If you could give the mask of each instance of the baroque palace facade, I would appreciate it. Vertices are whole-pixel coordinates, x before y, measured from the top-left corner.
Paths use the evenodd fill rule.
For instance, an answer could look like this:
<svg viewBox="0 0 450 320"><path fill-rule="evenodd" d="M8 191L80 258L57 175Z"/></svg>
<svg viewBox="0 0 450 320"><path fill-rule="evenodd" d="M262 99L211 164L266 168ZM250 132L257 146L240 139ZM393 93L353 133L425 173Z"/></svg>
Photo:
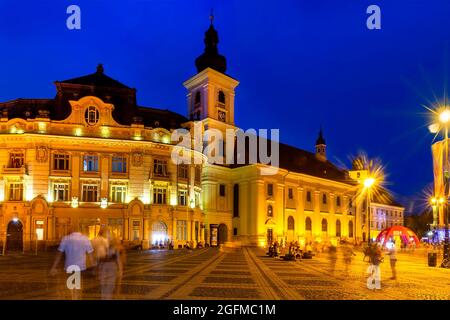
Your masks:
<svg viewBox="0 0 450 320"><path fill-rule="evenodd" d="M172 240L176 249L188 242L215 245L227 242L249 245L266 245L272 241L337 241L342 238L361 239L365 237L365 215L352 200L355 195L355 182L349 179L347 172L336 167L326 159L326 143L320 131L315 153L280 144L280 161L278 174L265 176L261 171L267 166L260 163L239 165L220 165L209 163L207 157L199 152L189 150L197 164L177 165L170 160L175 143L171 139L172 131L181 127L192 131L195 124L201 124L202 131L236 129L234 122L234 98L237 81L226 74L226 60L217 51L218 35L212 24L205 34L205 52L195 60L198 73L183 84L187 88L188 118L170 111L138 106L135 90L107 76L100 64L95 73L55 83L57 92L54 99L21 99L0 103L0 242L6 250L25 250L54 245L76 225L92 239L102 225L108 225L115 234L127 244L141 245L145 248Z"/></svg>

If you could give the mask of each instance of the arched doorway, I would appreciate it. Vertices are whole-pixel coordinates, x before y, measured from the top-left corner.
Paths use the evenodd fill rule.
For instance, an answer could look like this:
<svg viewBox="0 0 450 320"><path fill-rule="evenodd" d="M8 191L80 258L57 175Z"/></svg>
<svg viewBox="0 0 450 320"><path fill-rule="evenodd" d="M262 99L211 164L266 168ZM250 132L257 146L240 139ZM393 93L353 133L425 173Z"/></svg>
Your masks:
<svg viewBox="0 0 450 320"><path fill-rule="evenodd" d="M223 243L227 242L228 234L227 226L224 224L220 224L218 230L218 244L225 244Z"/></svg>
<svg viewBox="0 0 450 320"><path fill-rule="evenodd" d="M23 227L22 223L18 220L13 220L11 221L10 221L7 227L7 238L6 249L9 251L22 251L23 249Z"/></svg>
<svg viewBox="0 0 450 320"><path fill-rule="evenodd" d="M167 225L162 221L155 221L152 225L152 233L151 237L152 241L152 245L156 246L160 245L164 245L168 238L167 235Z"/></svg>
<svg viewBox="0 0 450 320"><path fill-rule="evenodd" d="M295 221L293 217L291 216L289 216L287 222L287 227L288 231L287 236L287 241L290 242L294 241L294 235L295 225Z"/></svg>

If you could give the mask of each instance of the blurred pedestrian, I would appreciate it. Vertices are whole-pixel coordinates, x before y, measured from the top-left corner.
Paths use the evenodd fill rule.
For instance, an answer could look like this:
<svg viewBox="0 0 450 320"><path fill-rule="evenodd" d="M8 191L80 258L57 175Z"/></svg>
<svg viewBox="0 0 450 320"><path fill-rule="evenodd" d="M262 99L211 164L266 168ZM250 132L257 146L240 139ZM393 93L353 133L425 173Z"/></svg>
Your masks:
<svg viewBox="0 0 450 320"><path fill-rule="evenodd" d="M109 300L113 299L116 288L117 283L121 280L123 273L123 261L121 255L122 247L120 243L109 230L105 230L104 233L108 241L108 246L106 250L106 254L99 260L98 271L98 277L100 282L101 292L101 300Z"/></svg>
<svg viewBox="0 0 450 320"><path fill-rule="evenodd" d="M388 254L390 259L390 263L392 274L391 280L395 280L397 277L396 269L397 255L395 241L392 241L389 245L388 250Z"/></svg>
<svg viewBox="0 0 450 320"><path fill-rule="evenodd" d="M345 273L348 278L349 275L349 269L350 271L353 256L356 256L350 243L344 242L340 242L344 245L342 246L343 252L343 258L345 266Z"/></svg>
<svg viewBox="0 0 450 320"><path fill-rule="evenodd" d="M77 300L81 298L82 289L84 288L87 267L86 260L86 255L89 259L89 264L90 266L94 265L93 250L91 243L86 235L79 232L77 227L73 226L70 234L64 237L63 238L60 244L53 264L50 270L50 275L57 275L57 268L60 262L64 258L65 259L64 266L64 270L69 274L79 271L80 281L80 288L70 288L67 286L71 291L72 300Z"/></svg>
<svg viewBox="0 0 450 320"><path fill-rule="evenodd" d="M335 271L337 260L337 248L333 245L329 246L328 257L330 265L330 269L331 273L334 273Z"/></svg>

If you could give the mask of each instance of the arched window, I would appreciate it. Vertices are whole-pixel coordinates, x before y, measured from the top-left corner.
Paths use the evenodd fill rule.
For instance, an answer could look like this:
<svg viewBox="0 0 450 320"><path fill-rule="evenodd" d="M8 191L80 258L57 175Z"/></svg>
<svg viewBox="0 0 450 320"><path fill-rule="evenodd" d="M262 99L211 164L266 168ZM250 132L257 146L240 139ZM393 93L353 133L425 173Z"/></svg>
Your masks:
<svg viewBox="0 0 450 320"><path fill-rule="evenodd" d="M312 229L312 222L310 217L307 217L305 220L305 230L307 231L311 231Z"/></svg>
<svg viewBox="0 0 450 320"><path fill-rule="evenodd" d="M225 95L223 91L219 91L218 96L218 102L221 104L225 104Z"/></svg>
<svg viewBox="0 0 450 320"><path fill-rule="evenodd" d="M85 114L85 120L88 125L94 125L98 122L99 118L99 112L97 108L93 106L90 106L86 109Z"/></svg>
<svg viewBox="0 0 450 320"><path fill-rule="evenodd" d="M273 209L272 205L268 205L267 210L267 216L269 217L273 217Z"/></svg>
<svg viewBox="0 0 450 320"><path fill-rule="evenodd" d="M294 230L295 226L294 218L291 216L289 216L288 219L287 224L288 222L288 230Z"/></svg>
<svg viewBox="0 0 450 320"><path fill-rule="evenodd" d="M200 91L197 91L195 95L194 102L195 106L200 105L201 101L201 95Z"/></svg>
<svg viewBox="0 0 450 320"><path fill-rule="evenodd" d="M324 219L326 218L322 219L322 232L327 232L328 228L328 224L326 219Z"/></svg>
<svg viewBox="0 0 450 320"><path fill-rule="evenodd" d="M353 222L351 221L349 221L348 226L348 233L350 238L354 237L353 236Z"/></svg>
<svg viewBox="0 0 450 320"><path fill-rule="evenodd" d="M336 237L341 237L341 224L340 220L337 220L336 223Z"/></svg>

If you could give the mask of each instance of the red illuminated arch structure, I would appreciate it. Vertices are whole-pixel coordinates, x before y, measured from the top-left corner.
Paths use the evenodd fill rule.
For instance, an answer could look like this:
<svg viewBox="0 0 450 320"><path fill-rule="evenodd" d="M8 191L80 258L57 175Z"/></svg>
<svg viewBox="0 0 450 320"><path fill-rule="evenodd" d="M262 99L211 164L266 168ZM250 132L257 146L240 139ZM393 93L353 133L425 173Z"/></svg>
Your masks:
<svg viewBox="0 0 450 320"><path fill-rule="evenodd" d="M381 231L378 235L376 239L376 241L380 243L384 246L385 246L388 241L392 238L396 237L400 237L401 241L408 244L412 242L413 241L415 242L416 246L418 246L420 241L414 232L408 228L401 226L392 226L394 227L387 228Z"/></svg>

